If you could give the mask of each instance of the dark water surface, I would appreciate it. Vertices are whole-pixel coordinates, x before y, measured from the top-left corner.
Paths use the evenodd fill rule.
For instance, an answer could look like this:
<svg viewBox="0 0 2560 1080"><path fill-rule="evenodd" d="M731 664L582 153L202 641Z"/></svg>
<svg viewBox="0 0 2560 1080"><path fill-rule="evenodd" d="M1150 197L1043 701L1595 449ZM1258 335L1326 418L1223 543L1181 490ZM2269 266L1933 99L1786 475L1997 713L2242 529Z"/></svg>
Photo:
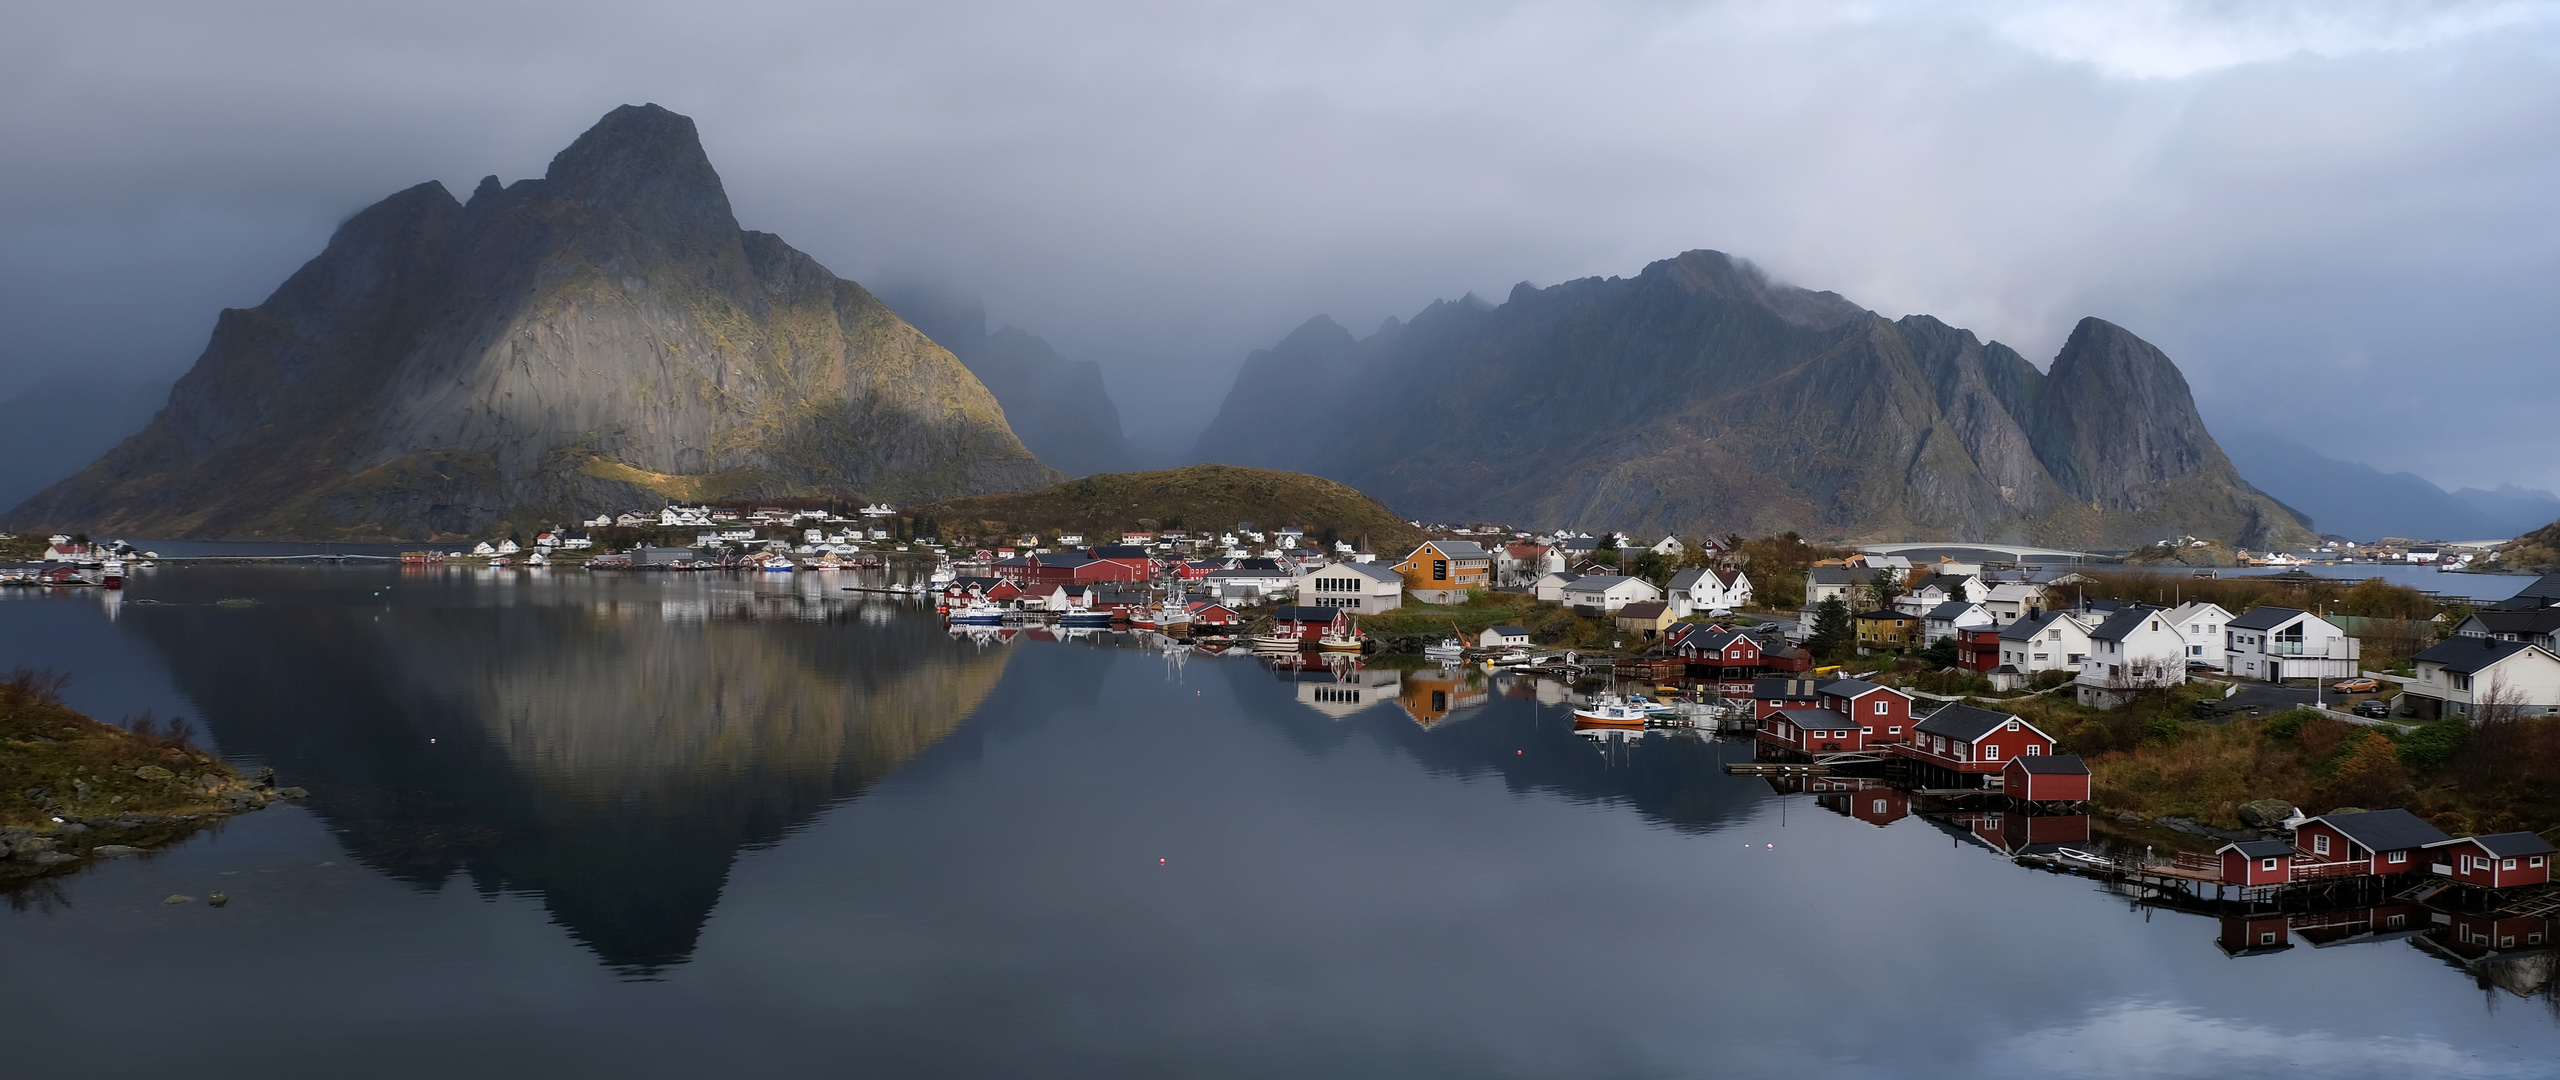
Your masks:
<svg viewBox="0 0 2560 1080"><path fill-rule="evenodd" d="M234 762L270 764L311 799L247 816L154 857L107 863L20 895L0 917L0 1000L13 1076L590 1075L1755 1077L2550 1076L2560 1071L2547 958L2509 957L2490 980L2406 939L2226 957L2218 920L2138 908L2089 881L2010 865L1959 822L1898 815L1882 828L1719 769L1747 744L1657 736L1617 747L1586 742L1532 684L1380 676L1358 701L1257 662L1072 642L954 640L925 612L844 592L825 580L164 565L123 594L0 592L0 663L72 671L71 703L106 719L150 709L192 718ZM220 888L231 905L159 903Z"/></svg>

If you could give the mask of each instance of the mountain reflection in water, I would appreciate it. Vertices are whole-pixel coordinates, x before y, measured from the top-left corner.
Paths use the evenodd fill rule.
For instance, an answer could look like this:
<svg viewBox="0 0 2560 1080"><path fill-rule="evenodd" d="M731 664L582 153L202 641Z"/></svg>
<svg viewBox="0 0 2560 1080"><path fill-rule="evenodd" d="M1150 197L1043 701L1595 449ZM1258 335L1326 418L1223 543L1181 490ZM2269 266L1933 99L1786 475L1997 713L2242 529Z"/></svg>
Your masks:
<svg viewBox="0 0 2560 1080"><path fill-rule="evenodd" d="M926 618L862 619L860 602L761 591L746 583L705 579L696 587L534 589L424 585L429 601L349 605L343 596L285 594L248 611L208 606L238 582L203 572L172 576L159 604L126 607L121 622L155 646L228 755L256 757L314 793L310 803L363 862L427 890L465 873L479 890L537 893L555 920L607 962L642 973L686 960L742 846L766 844L900 767L962 723L1001 678L1010 653L953 641ZM272 592L277 574L255 581Z"/></svg>

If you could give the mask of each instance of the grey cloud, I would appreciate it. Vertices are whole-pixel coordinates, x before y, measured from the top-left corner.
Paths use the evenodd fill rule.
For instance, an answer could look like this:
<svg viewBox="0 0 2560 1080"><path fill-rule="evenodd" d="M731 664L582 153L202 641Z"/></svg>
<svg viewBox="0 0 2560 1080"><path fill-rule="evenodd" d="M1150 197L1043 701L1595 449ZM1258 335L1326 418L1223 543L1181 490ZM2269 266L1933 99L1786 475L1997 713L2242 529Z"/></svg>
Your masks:
<svg viewBox="0 0 2560 1080"><path fill-rule="evenodd" d="M2080 314L2104 315L2156 340L2185 366L2217 423L2268 423L2323 451L2458 484L2560 486L2560 463L2522 438L2556 403L2540 321L2560 280L2549 191L2560 190L2560 27L2549 4L1982 4L748 4L448 4L426 9L278 3L23 6L0 20L0 293L0 381L68 362L169 372L192 360L217 306L254 303L353 209L425 177L464 191L483 173L525 177L612 104L652 100L695 116L746 225L775 231L854 278L934 276L984 292L993 313L1104 364L1132 426L1178 427L1215 401L1239 357L1318 311L1360 328L1460 293L1634 270L1685 248L1716 247L1894 315L1924 310L2046 357ZM2350 423L2376 407L2409 422Z"/></svg>

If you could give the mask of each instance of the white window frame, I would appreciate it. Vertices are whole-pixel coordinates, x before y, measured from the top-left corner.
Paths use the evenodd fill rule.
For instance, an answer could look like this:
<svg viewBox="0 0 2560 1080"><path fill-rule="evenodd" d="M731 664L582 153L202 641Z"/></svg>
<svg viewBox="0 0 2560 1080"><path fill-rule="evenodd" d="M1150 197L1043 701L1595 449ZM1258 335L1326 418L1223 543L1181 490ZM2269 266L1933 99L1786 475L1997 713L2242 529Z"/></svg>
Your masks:
<svg viewBox="0 0 2560 1080"><path fill-rule="evenodd" d="M2330 837L2325 834L2315 834L2313 840L2313 849L2315 854L2325 857L2330 854Z"/></svg>
<svg viewBox="0 0 2560 1080"><path fill-rule="evenodd" d="M2274 857L2267 857L2262 859L2261 871L2272 872L2278 870L2278 858Z"/></svg>

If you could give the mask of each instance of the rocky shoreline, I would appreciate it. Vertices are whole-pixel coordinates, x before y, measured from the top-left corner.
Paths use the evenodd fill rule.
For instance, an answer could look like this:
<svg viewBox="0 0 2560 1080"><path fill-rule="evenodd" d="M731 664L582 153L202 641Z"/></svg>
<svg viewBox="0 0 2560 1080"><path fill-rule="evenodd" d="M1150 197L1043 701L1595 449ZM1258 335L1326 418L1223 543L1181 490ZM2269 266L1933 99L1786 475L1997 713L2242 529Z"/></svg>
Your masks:
<svg viewBox="0 0 2560 1080"><path fill-rule="evenodd" d="M276 786L272 768L262 767L248 777L192 744L192 730L181 720L163 726L144 715L126 726L106 725L61 704L62 677L22 670L0 682L0 891L99 861L137 855L183 839L238 814L308 795L302 788Z"/></svg>

